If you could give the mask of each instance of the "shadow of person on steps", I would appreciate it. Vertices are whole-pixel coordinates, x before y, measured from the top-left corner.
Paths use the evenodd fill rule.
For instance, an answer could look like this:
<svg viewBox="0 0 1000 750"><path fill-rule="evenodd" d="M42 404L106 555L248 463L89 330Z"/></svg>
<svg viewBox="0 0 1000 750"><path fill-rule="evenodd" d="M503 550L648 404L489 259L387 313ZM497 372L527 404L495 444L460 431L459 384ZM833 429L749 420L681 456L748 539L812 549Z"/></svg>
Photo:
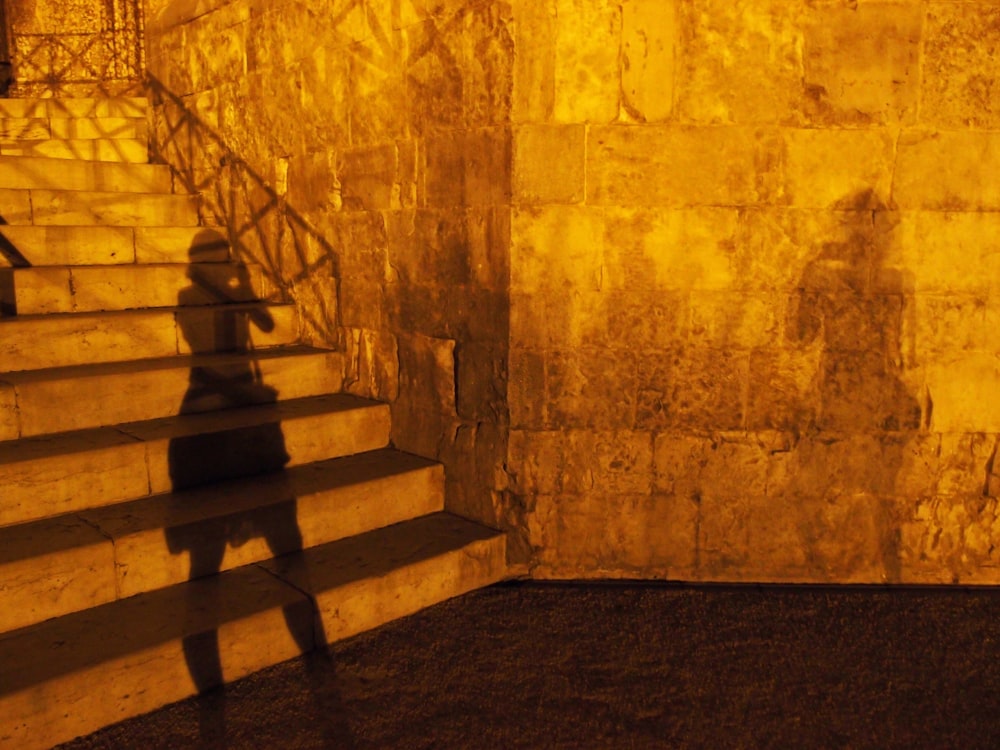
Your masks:
<svg viewBox="0 0 1000 750"><path fill-rule="evenodd" d="M188 554L190 581L223 571L227 549L265 542L272 557L302 551L303 543L297 517L295 493L284 467L290 459L277 412L262 423L216 431L209 427L171 438L168 450L169 474L173 490L170 522L167 526L166 541L172 555ZM194 355L226 354L191 365L188 385L178 412L183 415L203 414L228 409L277 403L278 391L263 380L259 358L252 347L252 327L269 333L276 322L264 307L233 304L254 298L249 270L243 265L195 262L205 247L223 240L218 234L207 230L199 233L190 247L189 285L179 292L177 319L181 334ZM217 630L199 631L196 623L205 611L218 611L223 605L221 582L208 581L188 595L183 651L189 673L199 693L224 685L224 674ZM224 480L267 474L267 507L223 507L222 495L195 489ZM300 597L282 610L287 627L302 653L327 647L310 598ZM204 702L205 714L200 717L203 740L225 738L224 698L220 692ZM234 496L225 501L241 502ZM214 506L214 512L200 512Z"/></svg>

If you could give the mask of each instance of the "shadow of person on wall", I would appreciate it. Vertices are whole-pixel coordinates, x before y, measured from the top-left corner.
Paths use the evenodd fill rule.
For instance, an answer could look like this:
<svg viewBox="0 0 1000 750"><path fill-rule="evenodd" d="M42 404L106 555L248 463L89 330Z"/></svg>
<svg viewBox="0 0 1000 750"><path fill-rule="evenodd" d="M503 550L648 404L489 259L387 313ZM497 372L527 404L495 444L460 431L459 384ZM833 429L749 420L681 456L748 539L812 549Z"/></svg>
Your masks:
<svg viewBox="0 0 1000 750"><path fill-rule="evenodd" d="M899 511L896 507L896 485L908 445L921 425L921 406L904 379L904 339L907 316L912 314L913 274L889 263L886 236L875 228L875 218L884 208L867 192L846 203L861 209L845 212L845 233L835 241L823 242L803 269L787 316L787 336L799 346L818 346L818 365L807 397L813 408L802 428L792 486L797 497L813 499L814 507L803 504L800 526L811 568L841 577L863 572L866 565L880 566L884 582L899 582L901 575ZM876 538L877 553L864 545Z"/></svg>
<svg viewBox="0 0 1000 750"><path fill-rule="evenodd" d="M168 523L165 540L172 555L188 554L190 580L219 573L228 547L239 547L261 537L274 557L302 551L302 537L297 519L295 494L284 468L289 459L280 420L274 415L263 423L220 431L180 435L171 439L168 450L169 473L174 494L173 523ZM267 332L274 329L274 320L264 307L231 304L253 298L248 269L243 265L195 262L204 249L222 238L208 229L198 234L190 248L189 285L179 292L177 318L180 331L193 354L230 353L219 360L192 364L187 388L179 410L180 414L198 414L222 409L277 403L278 391L263 381L260 364L252 346L252 327ZM268 485L274 492L267 507L245 509L190 521L191 500L209 501L205 493L185 492L217 481L264 473L273 473ZM183 650L189 672L200 693L224 683L218 633L212 630L184 637ZM287 627L302 653L326 646L311 600L300 598L282 610ZM203 735L225 736L222 696L215 696L200 719ZM218 587L205 586L188 601L188 620L192 623L196 610L223 606Z"/></svg>

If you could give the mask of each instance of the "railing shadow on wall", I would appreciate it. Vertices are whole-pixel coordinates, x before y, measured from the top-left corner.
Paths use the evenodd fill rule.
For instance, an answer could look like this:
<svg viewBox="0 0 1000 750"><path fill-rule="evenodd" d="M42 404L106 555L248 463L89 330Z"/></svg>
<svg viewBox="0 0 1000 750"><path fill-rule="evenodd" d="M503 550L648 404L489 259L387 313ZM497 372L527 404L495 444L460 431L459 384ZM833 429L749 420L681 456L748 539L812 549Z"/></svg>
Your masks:
<svg viewBox="0 0 1000 750"><path fill-rule="evenodd" d="M145 65L144 54L144 23L140 0L100 0L96 5L99 11L99 30L45 29L18 27L17 9L8 0L2 9L4 37L7 49L2 59L11 63L9 84L15 96L48 96L115 95L138 92L141 87Z"/></svg>
<svg viewBox="0 0 1000 750"><path fill-rule="evenodd" d="M150 140L152 161L169 164L183 190L202 195L204 221L218 225L227 235L234 260L256 264L285 300L301 302L302 287L324 278L331 282L330 294L310 293L307 304L298 305L304 332L318 342L341 349L343 335L339 326L340 272L339 254L329 240L288 204L285 197L228 146L220 135L189 109L182 99L167 89L161 81L150 75L147 79L156 123Z"/></svg>

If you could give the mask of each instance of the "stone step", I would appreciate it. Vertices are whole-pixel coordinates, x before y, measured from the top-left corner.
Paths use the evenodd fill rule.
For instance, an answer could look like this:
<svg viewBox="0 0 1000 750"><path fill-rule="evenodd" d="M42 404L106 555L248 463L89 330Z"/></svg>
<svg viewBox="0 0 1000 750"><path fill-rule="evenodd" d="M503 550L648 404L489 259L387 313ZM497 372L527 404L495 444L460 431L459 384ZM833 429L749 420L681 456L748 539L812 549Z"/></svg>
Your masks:
<svg viewBox="0 0 1000 750"><path fill-rule="evenodd" d="M148 140L148 123L145 117L123 117L101 116L61 117L0 117L0 140L43 140L52 139L75 140L110 139Z"/></svg>
<svg viewBox="0 0 1000 750"><path fill-rule="evenodd" d="M131 193L108 191L87 191L32 189L5 189L0 189L0 223L12 225L50 225L73 226L98 224L116 226L173 227L196 227L199 222L198 208L199 202L198 196L155 193Z"/></svg>
<svg viewBox="0 0 1000 750"><path fill-rule="evenodd" d="M28 315L52 313L85 312L178 306L221 304L267 300L278 301L278 289L264 274L260 265L215 264L140 264L109 266L59 266L0 269L0 315Z"/></svg>
<svg viewBox="0 0 1000 750"><path fill-rule="evenodd" d="M116 97L112 98L20 98L0 99L0 118L52 118L56 119L98 117L113 117L146 118L148 110L148 100L143 97Z"/></svg>
<svg viewBox="0 0 1000 750"><path fill-rule="evenodd" d="M255 671L497 581L505 576L504 537L497 532L445 513L437 513L256 565L252 565L132 597L0 635L0 660L6 677L0 683L0 748L44 748L184 698L221 681L232 682ZM185 662L184 639L195 659L204 667L217 652L221 669L202 668L194 678Z"/></svg>
<svg viewBox="0 0 1000 750"><path fill-rule="evenodd" d="M7 189L52 189L63 191L170 193L172 186L170 169L166 165L132 164L78 160L58 160L37 156L0 156L0 185Z"/></svg>
<svg viewBox="0 0 1000 750"><path fill-rule="evenodd" d="M155 263L220 262L229 260L229 246L224 229L195 226L185 227L22 226L0 226L0 269L5 267Z"/></svg>
<svg viewBox="0 0 1000 750"><path fill-rule="evenodd" d="M127 597L381 528L444 509L444 477L442 465L389 448L300 466L284 471L176 493L167 493L99 509L0 529L0 633ZM197 552L198 560L191 561L190 550Z"/></svg>
<svg viewBox="0 0 1000 750"><path fill-rule="evenodd" d="M389 406L341 393L269 404L178 416L25 439L0 442L0 526L20 524L214 482L365 452L385 447L389 439Z"/></svg>
<svg viewBox="0 0 1000 750"><path fill-rule="evenodd" d="M183 407L186 414L271 402L277 398L286 400L339 392L342 386L343 354L302 346L287 346L246 353L203 354L7 373L0 373L0 415L0 441L173 416ZM194 379L203 390L197 398L184 398ZM265 388L254 382L256 369Z"/></svg>
<svg viewBox="0 0 1000 750"><path fill-rule="evenodd" d="M145 164L149 162L148 144L145 139L51 139L29 140L0 140L0 156L20 156L43 157L53 159L75 159L91 161Z"/></svg>
<svg viewBox="0 0 1000 750"><path fill-rule="evenodd" d="M290 305L259 303L234 304L197 307L176 307L120 311L15 316L0 319L0 361L4 370L11 372L75 365L146 359L182 354L245 350L247 331L255 349L297 343L299 331L297 311Z"/></svg>

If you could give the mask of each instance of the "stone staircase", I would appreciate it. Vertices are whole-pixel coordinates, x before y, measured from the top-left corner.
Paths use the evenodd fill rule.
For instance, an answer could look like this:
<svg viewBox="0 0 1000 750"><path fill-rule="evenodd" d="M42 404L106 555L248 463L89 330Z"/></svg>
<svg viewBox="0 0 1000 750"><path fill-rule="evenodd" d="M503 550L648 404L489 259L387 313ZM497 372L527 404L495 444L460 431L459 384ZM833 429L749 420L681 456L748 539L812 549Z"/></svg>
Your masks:
<svg viewBox="0 0 1000 750"><path fill-rule="evenodd" d="M0 100L0 748L47 747L161 706L500 579L506 573L502 534L444 512L442 466L389 448L389 406L341 393L341 354L299 344L296 309L284 302L260 269L232 259L222 231L200 225L197 196L172 194L170 168L146 163L146 102L140 99Z"/></svg>

